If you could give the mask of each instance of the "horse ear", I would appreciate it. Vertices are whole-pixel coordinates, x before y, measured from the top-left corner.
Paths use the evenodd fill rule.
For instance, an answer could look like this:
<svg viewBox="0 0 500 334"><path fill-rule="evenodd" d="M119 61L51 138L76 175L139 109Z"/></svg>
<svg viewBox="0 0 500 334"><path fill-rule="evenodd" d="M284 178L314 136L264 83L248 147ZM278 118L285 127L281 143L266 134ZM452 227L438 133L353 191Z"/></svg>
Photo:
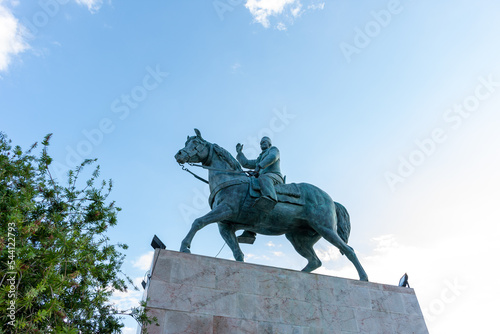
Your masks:
<svg viewBox="0 0 500 334"><path fill-rule="evenodd" d="M189 134L187 137L187 140L189 140Z"/></svg>
<svg viewBox="0 0 500 334"><path fill-rule="evenodd" d="M198 129L194 129L195 132L197 136L201 139L203 139L199 130Z"/></svg>

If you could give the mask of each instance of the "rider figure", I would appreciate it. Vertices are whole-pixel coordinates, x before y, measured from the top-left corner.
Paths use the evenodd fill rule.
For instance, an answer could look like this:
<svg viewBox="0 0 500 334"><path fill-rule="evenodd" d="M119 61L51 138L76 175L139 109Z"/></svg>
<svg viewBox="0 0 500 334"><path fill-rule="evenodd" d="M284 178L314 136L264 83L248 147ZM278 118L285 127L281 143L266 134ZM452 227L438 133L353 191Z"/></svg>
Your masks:
<svg viewBox="0 0 500 334"><path fill-rule="evenodd" d="M243 145L238 143L236 147L237 153L237 159L243 167L256 170L254 171L258 173L258 179L262 196L256 201L256 207L257 207L264 211L270 211L277 202L277 197L275 189L275 184L283 184L284 180L280 170L280 154L278 148L272 145L270 137L264 136L259 143L262 151L256 160L248 160L242 152ZM255 233L246 230L240 237L246 237L255 240ZM254 243L250 239L248 243Z"/></svg>

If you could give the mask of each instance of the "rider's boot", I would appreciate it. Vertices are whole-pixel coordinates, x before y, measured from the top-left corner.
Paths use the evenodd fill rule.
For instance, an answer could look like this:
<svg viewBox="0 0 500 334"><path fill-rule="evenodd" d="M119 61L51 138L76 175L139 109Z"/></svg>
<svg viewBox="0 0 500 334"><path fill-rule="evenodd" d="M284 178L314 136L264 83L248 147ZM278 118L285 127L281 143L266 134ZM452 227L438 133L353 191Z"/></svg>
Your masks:
<svg viewBox="0 0 500 334"><path fill-rule="evenodd" d="M261 192L262 196L258 198L254 204L254 207L264 212L269 212L273 209L277 202L277 197L276 192L274 186L274 180L270 177L265 174L258 177Z"/></svg>

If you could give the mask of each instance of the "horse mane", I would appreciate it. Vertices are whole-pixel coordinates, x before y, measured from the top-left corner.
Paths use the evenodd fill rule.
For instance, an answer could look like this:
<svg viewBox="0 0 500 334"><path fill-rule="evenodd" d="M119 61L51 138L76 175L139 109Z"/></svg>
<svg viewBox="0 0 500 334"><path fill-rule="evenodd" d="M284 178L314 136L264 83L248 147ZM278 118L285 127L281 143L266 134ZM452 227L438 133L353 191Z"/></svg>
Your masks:
<svg viewBox="0 0 500 334"><path fill-rule="evenodd" d="M240 164L228 151L216 144L212 144L214 152L222 159L229 164L230 167L235 170L242 171L242 168Z"/></svg>

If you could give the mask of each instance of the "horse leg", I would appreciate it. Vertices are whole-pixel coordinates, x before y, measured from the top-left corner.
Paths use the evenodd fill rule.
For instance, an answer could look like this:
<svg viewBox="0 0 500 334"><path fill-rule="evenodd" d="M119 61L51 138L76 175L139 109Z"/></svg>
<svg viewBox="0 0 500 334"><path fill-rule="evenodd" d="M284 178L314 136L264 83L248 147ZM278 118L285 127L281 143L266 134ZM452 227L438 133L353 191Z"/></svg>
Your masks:
<svg viewBox="0 0 500 334"><path fill-rule="evenodd" d="M312 226L320 235L333 245L335 246L352 262L356 269L360 278L360 280L364 281L368 281L368 277L362 266L359 261L355 253L353 248L347 245L331 227L323 226L324 225ZM332 224L328 225L332 227Z"/></svg>
<svg viewBox="0 0 500 334"><path fill-rule="evenodd" d="M313 236L307 232L293 232L285 234L286 238L289 240L297 252L302 256L308 260L308 264L301 270L305 272L310 272L320 267L322 263L315 253L313 246L321 237L318 233L314 232Z"/></svg>
<svg viewBox="0 0 500 334"><path fill-rule="evenodd" d="M216 207L211 211L205 215L199 218L195 219L192 225L190 230L186 236L182 241L180 250L181 252L190 253L190 248L192 240L197 231L210 224L216 222L220 221L225 220L231 217L233 213L229 206L223 204Z"/></svg>
<svg viewBox="0 0 500 334"><path fill-rule="evenodd" d="M243 262L244 260L244 255L240 248L235 232L234 226L228 223L223 223L221 222L218 224L220 233L222 237L233 253L233 255L236 261L240 261Z"/></svg>

